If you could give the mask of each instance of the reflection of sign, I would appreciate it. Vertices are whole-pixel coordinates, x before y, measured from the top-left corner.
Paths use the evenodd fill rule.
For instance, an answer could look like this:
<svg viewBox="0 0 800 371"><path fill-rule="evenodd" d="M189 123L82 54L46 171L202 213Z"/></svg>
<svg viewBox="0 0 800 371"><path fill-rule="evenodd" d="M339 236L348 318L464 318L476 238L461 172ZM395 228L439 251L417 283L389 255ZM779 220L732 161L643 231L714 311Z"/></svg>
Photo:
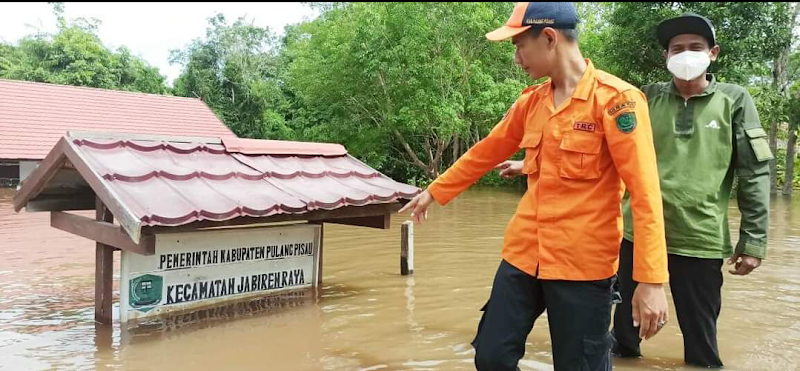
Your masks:
<svg viewBox="0 0 800 371"><path fill-rule="evenodd" d="M162 295L162 287L163 279L159 276L147 274L130 280L129 295L129 300L130 306L144 312L150 311L153 305L157 304L161 301Z"/></svg>
<svg viewBox="0 0 800 371"><path fill-rule="evenodd" d="M252 228L198 231L194 232L156 235L155 255L148 256L122 251L120 318L122 322L172 311L189 309L249 297L314 286L316 279L320 225L300 225L266 228Z"/></svg>
<svg viewBox="0 0 800 371"><path fill-rule="evenodd" d="M252 316L289 309L301 308L306 305L313 304L316 296L306 290L292 290L285 292L247 300L235 301L210 307L170 316L144 318L139 321L138 326L123 326L123 337L126 332L130 334L145 334L152 333L153 329L157 328L162 331L168 331L175 330L201 322L207 323L217 321L225 320L236 317Z"/></svg>

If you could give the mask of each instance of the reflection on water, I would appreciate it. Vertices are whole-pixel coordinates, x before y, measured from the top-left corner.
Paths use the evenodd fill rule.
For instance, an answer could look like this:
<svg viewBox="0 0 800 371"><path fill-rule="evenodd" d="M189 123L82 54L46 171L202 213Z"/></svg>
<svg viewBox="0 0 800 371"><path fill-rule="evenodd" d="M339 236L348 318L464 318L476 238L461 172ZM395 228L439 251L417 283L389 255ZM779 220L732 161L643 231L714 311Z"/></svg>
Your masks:
<svg viewBox="0 0 800 371"><path fill-rule="evenodd" d="M0 370L153 370L473 370L471 343L499 258L503 231L515 208L520 192L507 190L471 190L446 208L432 208L427 224L416 227L415 275L408 277L399 276L399 218L393 221L393 229L386 231L326 224L324 282L320 297L309 290L125 326L96 326L93 320L94 243L49 227L48 213L12 213L10 189L0 191ZM741 278L726 274L719 339L723 361L729 370L798 370L800 362L800 258L796 253L800 243L800 203L778 198L772 204L769 259L752 276ZM682 341L676 320L670 322L660 335L644 344L645 360L615 360L616 370L682 370ZM527 352L520 365L523 370L552 370L547 322L541 318L528 339ZM738 216L733 218L732 231L738 231ZM738 215L733 202L731 215ZM116 278L119 272L117 255Z"/></svg>

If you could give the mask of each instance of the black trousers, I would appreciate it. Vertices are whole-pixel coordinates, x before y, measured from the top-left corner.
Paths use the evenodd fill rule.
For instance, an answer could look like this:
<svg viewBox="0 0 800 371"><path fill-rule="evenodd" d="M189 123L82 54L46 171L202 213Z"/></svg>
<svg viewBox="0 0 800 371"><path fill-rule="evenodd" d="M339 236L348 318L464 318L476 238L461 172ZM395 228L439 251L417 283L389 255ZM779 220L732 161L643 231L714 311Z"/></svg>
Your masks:
<svg viewBox="0 0 800 371"><path fill-rule="evenodd" d="M723 366L719 356L716 333L716 325L721 309L721 289L723 281L721 270L723 259L707 259L693 258L670 254L668 260L670 279L670 287L684 341L684 358L686 363L697 366L713 368L719 368ZM613 334L616 341L614 353L625 357L640 355L638 328L633 327L631 301L637 283L632 279L633 255L633 243L623 239L620 252L619 283L623 301L615 309Z"/></svg>
<svg viewBox="0 0 800 371"><path fill-rule="evenodd" d="M477 334L472 344L476 348L475 365L479 371L495 371L518 370L517 363L524 356L526 339L538 317L547 309L555 371L611 371L610 350L612 340L609 331L612 301L612 291L615 277L598 281L556 281L542 280L521 271L503 260L496 273L489 301L483 308L484 312L479 324Z"/></svg>

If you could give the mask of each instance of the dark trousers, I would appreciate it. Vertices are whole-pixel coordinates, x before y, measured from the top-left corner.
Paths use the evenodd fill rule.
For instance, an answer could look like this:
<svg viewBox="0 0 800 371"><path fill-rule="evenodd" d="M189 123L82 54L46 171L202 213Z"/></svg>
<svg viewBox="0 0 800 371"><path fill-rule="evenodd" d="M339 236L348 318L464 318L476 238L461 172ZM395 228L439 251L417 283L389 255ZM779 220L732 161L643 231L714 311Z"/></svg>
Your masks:
<svg viewBox="0 0 800 371"><path fill-rule="evenodd" d="M526 339L536 320L546 309L548 313L554 365L555 371L611 371L611 356L610 358L611 338L609 331L612 301L612 288L615 278L585 282L540 280L521 271L503 260L497 270L489 300L483 309L483 313L473 345L476 350L475 363L478 371L495 371L518 370L517 363L524 356Z"/></svg>
<svg viewBox="0 0 800 371"><path fill-rule="evenodd" d="M707 259L693 258L670 254L668 260L670 279L670 287L684 341L684 360L689 364L704 367L718 368L723 366L719 356L716 335L716 324L721 308L721 289L723 281L721 269L723 263L721 259ZM620 252L619 283L623 301L615 309L613 334L616 340L614 353L624 356L640 356L638 328L633 327L631 301L637 283L632 279L633 255L633 243L623 239Z"/></svg>

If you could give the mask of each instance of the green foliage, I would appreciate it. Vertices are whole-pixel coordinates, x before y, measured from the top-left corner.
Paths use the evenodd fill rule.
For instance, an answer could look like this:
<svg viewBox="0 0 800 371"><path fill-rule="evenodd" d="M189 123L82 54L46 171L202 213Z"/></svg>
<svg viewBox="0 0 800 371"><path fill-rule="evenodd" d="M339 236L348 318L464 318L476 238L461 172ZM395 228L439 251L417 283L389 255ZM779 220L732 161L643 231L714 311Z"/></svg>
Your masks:
<svg viewBox="0 0 800 371"><path fill-rule="evenodd" d="M316 111L326 118L322 133L343 143L357 156L402 178L437 174L445 165L445 152L457 137L463 139L485 134L499 119L526 85L525 77L513 67L513 49L509 43L488 43L483 35L509 13L511 5L498 3L351 3L325 12L317 20L301 25L284 50L292 60L286 75L287 85L306 107L322 107ZM305 121L296 126L306 127Z"/></svg>
<svg viewBox="0 0 800 371"><path fill-rule="evenodd" d="M39 33L25 37L19 41L17 45L0 44L0 78L81 86L162 94L166 93L165 77L160 74L157 68L152 67L123 47L115 51L110 50L103 45L96 33L99 21L80 18L68 24L59 13L59 31L54 34Z"/></svg>
<svg viewBox="0 0 800 371"><path fill-rule="evenodd" d="M710 67L710 72L718 74L720 81L747 83L754 77L769 73L766 64L774 60L779 50L791 41L789 10L788 3L758 2L630 2L626 3L610 3L606 24L598 29L603 38L602 54L607 70L638 86L658 81L669 79L663 48L658 44L655 34L655 26L663 20L687 12L694 12L708 17L716 27L717 42L721 47L720 57Z"/></svg>
<svg viewBox="0 0 800 371"><path fill-rule="evenodd" d="M778 149L775 154L777 169L777 179L779 186L780 190L786 182L786 149ZM794 174L792 182L794 189L800 189L800 161L794 161Z"/></svg>
<svg viewBox="0 0 800 371"><path fill-rule="evenodd" d="M317 19L287 26L281 39L271 29L258 27L242 17L231 23L222 15L211 16L206 34L180 50L172 51L171 61L184 67L171 92L177 95L201 98L238 135L245 137L343 143L353 155L396 179L424 186L488 133L526 86L534 83L513 63L514 48L509 42L491 43L483 35L504 23L512 9L512 3L378 3L308 2L320 15ZM579 41L583 54L597 66L638 86L669 79L663 49L656 41L654 27L664 19L689 11L707 16L715 25L721 57L710 67L720 81L745 85L754 97L764 127L769 130L773 123L797 131L800 124L800 58L792 32L796 3L713 2L597 3L575 3L581 20ZM123 48L111 52L98 40L96 20L64 20L64 3L53 3L59 30L56 34L33 34L13 45L0 43L0 78L6 78L158 93L166 92L163 75ZM525 179L503 180L493 171L478 182L487 185L525 185ZM781 184L786 163L780 150L777 162ZM785 129L776 133L779 141L787 138ZM800 182L800 171L795 171L795 182Z"/></svg>
<svg viewBox="0 0 800 371"><path fill-rule="evenodd" d="M181 96L201 98L238 136L253 138L287 139L292 137L292 130L287 126L281 110L287 105L278 78L278 40L270 29L257 27L240 17L230 26L224 16L218 14L209 19L209 26L204 39L196 39L185 49L171 51L171 63L178 63L184 66L184 70L174 83L174 94Z"/></svg>

